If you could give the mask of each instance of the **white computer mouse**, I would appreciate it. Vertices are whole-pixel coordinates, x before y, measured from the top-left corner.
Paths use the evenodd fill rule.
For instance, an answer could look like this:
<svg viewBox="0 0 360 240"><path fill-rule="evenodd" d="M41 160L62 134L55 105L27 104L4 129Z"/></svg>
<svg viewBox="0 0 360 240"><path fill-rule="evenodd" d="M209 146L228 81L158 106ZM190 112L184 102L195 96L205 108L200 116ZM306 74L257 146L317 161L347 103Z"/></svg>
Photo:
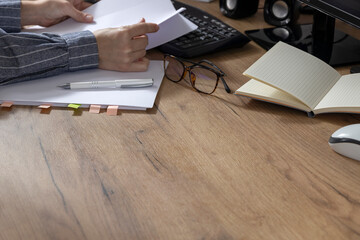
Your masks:
<svg viewBox="0 0 360 240"><path fill-rule="evenodd" d="M353 124L341 128L334 132L331 136L329 140L329 144L334 151L340 154L353 159L358 160L360 161L360 124Z"/></svg>

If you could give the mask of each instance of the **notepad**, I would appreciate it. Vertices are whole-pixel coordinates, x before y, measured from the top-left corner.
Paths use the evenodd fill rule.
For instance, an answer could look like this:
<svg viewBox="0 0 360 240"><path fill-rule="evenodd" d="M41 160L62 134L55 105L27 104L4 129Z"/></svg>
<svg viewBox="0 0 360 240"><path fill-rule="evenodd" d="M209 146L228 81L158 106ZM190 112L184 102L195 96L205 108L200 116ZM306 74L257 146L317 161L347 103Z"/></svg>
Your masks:
<svg viewBox="0 0 360 240"><path fill-rule="evenodd" d="M308 112L310 116L321 113L334 112L345 112L360 113L360 74L354 74L341 76L336 70L326 63L310 54L299 49L282 42L279 42L246 70L244 74L252 79L238 89L235 94L275 103L294 108Z"/></svg>
<svg viewBox="0 0 360 240"><path fill-rule="evenodd" d="M70 104L79 104L81 108L87 108L93 104L101 105L103 109L110 105L117 105L120 109L141 110L145 110L148 108L152 108L164 75L164 70L163 61L150 61L149 69L145 72L125 72L107 71L98 69L86 70L75 72L71 72L56 76L2 86L0 89L0 102L11 102L15 105L27 105L38 106L44 104L49 104L56 107L66 107ZM111 89L95 89L67 90L57 87L68 82L77 81L88 81L92 79L112 80L123 79L131 79L134 78L154 78L154 86L141 88Z"/></svg>

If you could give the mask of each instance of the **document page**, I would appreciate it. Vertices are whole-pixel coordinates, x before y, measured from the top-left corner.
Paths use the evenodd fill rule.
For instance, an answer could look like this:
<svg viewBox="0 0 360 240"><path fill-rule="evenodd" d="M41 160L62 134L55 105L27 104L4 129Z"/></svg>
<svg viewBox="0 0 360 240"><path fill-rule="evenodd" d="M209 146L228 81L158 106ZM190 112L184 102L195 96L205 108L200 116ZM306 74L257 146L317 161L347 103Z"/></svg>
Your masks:
<svg viewBox="0 0 360 240"><path fill-rule="evenodd" d="M332 87L340 77L340 74L330 66L319 59L301 50L282 42L279 42L244 72L245 75L284 91L294 96L312 109L314 108Z"/></svg>
<svg viewBox="0 0 360 240"><path fill-rule="evenodd" d="M25 31L38 33L47 32L62 34L80 31L88 30L93 32L100 29L118 27L135 24L139 22L141 18L144 18L146 22L151 22L159 24L160 28L158 32L148 34L149 42L147 49L153 48L195 30L198 27L190 21L178 13L184 10L183 8L176 11L170 0L134 0L130 1L126 0L102 0L83 11L93 14L94 18L94 23L80 23L70 19L56 25L46 28L38 28L38 27L27 29Z"/></svg>
<svg viewBox="0 0 360 240"><path fill-rule="evenodd" d="M348 74L350 75L345 75L341 77L333 87L320 102L315 108L316 112L323 112L320 110L329 111L355 111L355 107L359 112L360 106L360 74Z"/></svg>

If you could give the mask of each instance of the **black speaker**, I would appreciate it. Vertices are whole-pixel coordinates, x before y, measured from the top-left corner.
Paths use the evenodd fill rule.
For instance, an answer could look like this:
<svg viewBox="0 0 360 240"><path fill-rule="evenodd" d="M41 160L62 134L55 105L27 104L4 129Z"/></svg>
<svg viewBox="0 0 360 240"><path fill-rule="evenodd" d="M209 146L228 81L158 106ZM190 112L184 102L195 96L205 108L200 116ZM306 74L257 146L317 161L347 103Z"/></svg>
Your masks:
<svg viewBox="0 0 360 240"><path fill-rule="evenodd" d="M231 18L241 18L250 16L256 13L256 12L258 8L259 0L220 0L220 10L223 14L224 15Z"/></svg>
<svg viewBox="0 0 360 240"><path fill-rule="evenodd" d="M291 25L295 23L298 18L299 14L299 10L300 4L297 0L265 0L264 9L264 18L266 22L272 25L278 26Z"/></svg>

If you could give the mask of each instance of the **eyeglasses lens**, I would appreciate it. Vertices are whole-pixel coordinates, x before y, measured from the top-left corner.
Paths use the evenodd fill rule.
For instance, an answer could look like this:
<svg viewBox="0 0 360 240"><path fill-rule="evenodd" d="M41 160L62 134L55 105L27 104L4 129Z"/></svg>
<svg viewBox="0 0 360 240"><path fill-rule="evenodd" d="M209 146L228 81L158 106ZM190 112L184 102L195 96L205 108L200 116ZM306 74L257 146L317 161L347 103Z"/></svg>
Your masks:
<svg viewBox="0 0 360 240"><path fill-rule="evenodd" d="M215 90L217 83L217 75L213 72L207 69L200 67L194 67L191 71L195 76L196 78L193 86L198 90L205 93L211 93Z"/></svg>
<svg viewBox="0 0 360 240"><path fill-rule="evenodd" d="M174 58L170 57L171 56L166 56L165 59L165 61L169 62L168 66L165 72L166 77L170 80L176 82L180 81L181 80L184 73L184 67L181 62L180 62Z"/></svg>

